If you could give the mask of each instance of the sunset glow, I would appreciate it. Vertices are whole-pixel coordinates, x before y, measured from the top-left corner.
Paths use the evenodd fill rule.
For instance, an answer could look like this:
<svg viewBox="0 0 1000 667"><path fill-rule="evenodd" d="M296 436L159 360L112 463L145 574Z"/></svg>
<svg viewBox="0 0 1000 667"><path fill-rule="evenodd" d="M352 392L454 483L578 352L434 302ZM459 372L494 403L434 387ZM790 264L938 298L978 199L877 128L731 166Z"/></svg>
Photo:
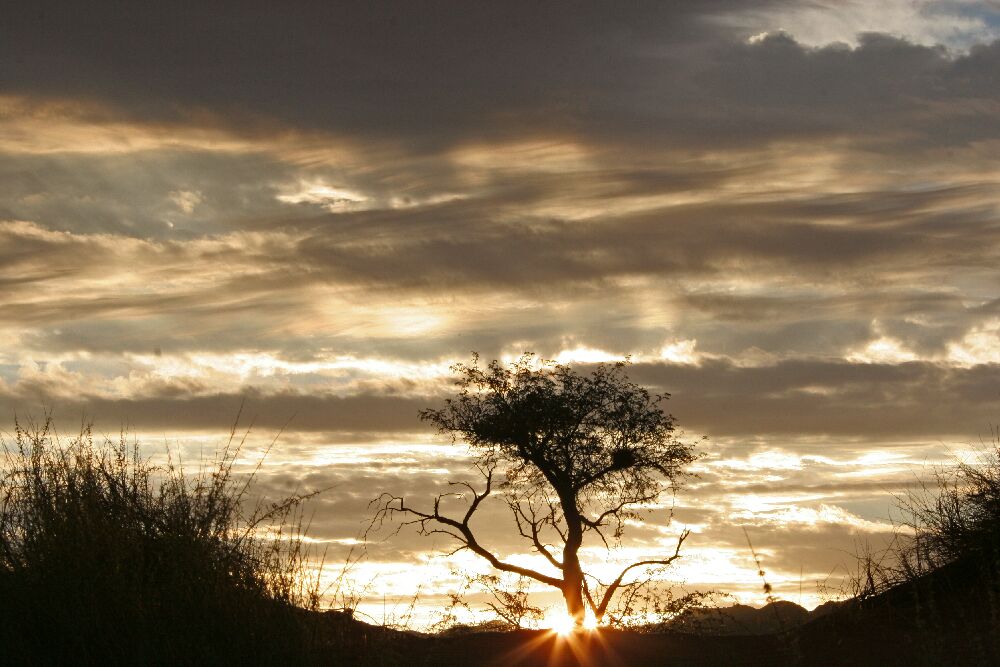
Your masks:
<svg viewBox="0 0 1000 667"><path fill-rule="evenodd" d="M657 478L657 499L583 543L581 564L605 585L632 561L669 557L680 534L691 531L671 566L629 571L623 585L646 582L665 600L708 589L760 607L772 596L811 608L846 595L855 551L906 536L893 500L932 477L935 466L975 458L1000 415L1000 7L990 0L723 0L709 3L588 3L570 12L553 3L480 3L432 13L413 3L304 3L300 11L198 2L181 12L165 3L11 9L0 25L0 188L0 437L9 442L16 419L52 417L62 438L92 420L97 434L129 432L155 464L197 468L234 441L238 474L259 470L253 502L318 491L307 504L311 566L329 587L324 605L357 607L358 618L415 629L497 622L568 633L574 627L556 587L503 572L497 587L523 592L524 616L498 621L491 564L446 533L373 515L383 492L429 510L441 493L440 509L460 518L482 485L468 441L426 418L459 395L455 364L513 363L530 351L535 369L554 361L586 373L627 360L629 380L656 395L698 457L683 464L676 489ZM500 561L555 576L561 538L549 523L535 543L504 500L514 463L503 461L470 524ZM623 435L606 470L636 456ZM750 540L774 591L765 594ZM539 508L559 494L538 494Z"/></svg>
<svg viewBox="0 0 1000 667"><path fill-rule="evenodd" d="M570 634L574 631L575 625L574 620L568 615L564 609L552 610L546 617L544 622L544 626L561 635L565 636Z"/></svg>

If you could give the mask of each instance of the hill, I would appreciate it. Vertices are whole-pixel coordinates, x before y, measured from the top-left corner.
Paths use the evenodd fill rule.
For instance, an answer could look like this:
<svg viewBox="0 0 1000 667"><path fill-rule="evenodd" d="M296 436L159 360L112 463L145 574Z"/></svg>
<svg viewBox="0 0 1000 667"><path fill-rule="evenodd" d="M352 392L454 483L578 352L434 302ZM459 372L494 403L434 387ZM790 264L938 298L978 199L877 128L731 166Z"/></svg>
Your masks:
<svg viewBox="0 0 1000 667"><path fill-rule="evenodd" d="M968 556L865 600L852 603L833 613L806 624L793 636L807 665L981 665L1000 664L1000 579L995 560Z"/></svg>

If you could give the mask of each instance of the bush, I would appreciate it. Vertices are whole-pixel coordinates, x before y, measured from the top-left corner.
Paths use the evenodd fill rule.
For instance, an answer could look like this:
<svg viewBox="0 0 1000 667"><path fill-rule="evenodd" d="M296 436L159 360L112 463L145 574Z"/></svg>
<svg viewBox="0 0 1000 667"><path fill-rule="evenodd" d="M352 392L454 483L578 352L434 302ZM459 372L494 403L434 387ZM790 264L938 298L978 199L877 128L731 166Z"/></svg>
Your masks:
<svg viewBox="0 0 1000 667"><path fill-rule="evenodd" d="M917 581L943 569L962 570L981 578L981 583L1000 584L1000 429L993 428L991 443L979 450L978 461L958 461L953 466L936 468L930 481L923 482L896 499L896 508L899 512L898 530L887 547L877 550L864 542L856 555L857 569L848 580L851 597L862 600L874 598L899 585Z"/></svg>
<svg viewBox="0 0 1000 667"><path fill-rule="evenodd" d="M919 570L934 569L963 558L970 557L995 563L1000 552L1000 430L994 429L991 447L981 453L976 463L959 462L952 470L938 470L935 475L935 488L922 488L920 492L910 494L901 501L905 524L914 532L914 539L910 553L911 565Z"/></svg>
<svg viewBox="0 0 1000 667"><path fill-rule="evenodd" d="M95 443L89 428L63 447L47 422L26 429L17 423L13 443L3 442L4 460L0 475L0 644L9 663L137 664L220 663L262 664L306 662L309 630L304 610L318 607L317 578L306 577L301 535L301 494L245 512L251 478L234 476L233 465L240 448L226 446L213 467L190 478L175 466L155 467L140 457L138 446L123 438ZM264 528L271 530L271 538L262 538Z"/></svg>

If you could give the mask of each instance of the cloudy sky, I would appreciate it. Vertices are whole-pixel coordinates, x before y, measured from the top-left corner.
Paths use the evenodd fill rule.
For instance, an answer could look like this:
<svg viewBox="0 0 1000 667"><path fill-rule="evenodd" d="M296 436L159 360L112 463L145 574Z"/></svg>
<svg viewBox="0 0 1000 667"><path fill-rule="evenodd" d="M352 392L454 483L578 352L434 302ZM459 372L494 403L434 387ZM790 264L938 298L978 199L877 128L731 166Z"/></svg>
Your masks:
<svg viewBox="0 0 1000 667"><path fill-rule="evenodd" d="M747 529L779 594L809 606L820 603L858 542L889 535L891 498L935 462L967 452L1000 412L1000 3L990 0L694 0L668 3L363 3L156 3L37 2L6 6L0 28L0 414L8 434L15 416L53 411L64 432L87 417L104 433L127 425L148 444L212 450L244 401L254 423L251 452L288 422L262 473L264 490L329 488L314 505L312 535L340 559L370 512L365 505L382 489L425 499L465 473L467 459L416 419L419 408L438 405L450 390L449 366L478 350L485 358L513 358L526 351L580 366L632 355L632 379L673 396L668 406L692 440L707 435L694 477L678 495L672 523L664 506L631 531L616 558L662 552L684 524L693 529L677 579L752 600L762 597L742 529ZM447 570L472 561L433 557L444 545L407 534L371 545L357 575L373 615L420 585L425 616L455 582ZM529 558L495 516L486 527L498 552Z"/></svg>

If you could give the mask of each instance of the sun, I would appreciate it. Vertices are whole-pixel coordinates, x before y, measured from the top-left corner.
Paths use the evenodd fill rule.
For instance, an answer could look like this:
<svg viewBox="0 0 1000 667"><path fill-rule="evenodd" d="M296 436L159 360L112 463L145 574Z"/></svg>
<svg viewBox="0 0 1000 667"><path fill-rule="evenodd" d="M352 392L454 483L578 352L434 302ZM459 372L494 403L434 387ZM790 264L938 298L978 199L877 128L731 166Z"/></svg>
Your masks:
<svg viewBox="0 0 1000 667"><path fill-rule="evenodd" d="M559 635L566 636L571 634L574 629L574 620L564 611L559 611L547 616L546 620L551 630Z"/></svg>
<svg viewBox="0 0 1000 667"><path fill-rule="evenodd" d="M551 631L562 636L570 635L577 629L575 625L574 620L565 610L556 610L546 614L545 624ZM588 614L585 618L583 625L584 630L592 631L598 629L598 624L596 620L592 615Z"/></svg>

